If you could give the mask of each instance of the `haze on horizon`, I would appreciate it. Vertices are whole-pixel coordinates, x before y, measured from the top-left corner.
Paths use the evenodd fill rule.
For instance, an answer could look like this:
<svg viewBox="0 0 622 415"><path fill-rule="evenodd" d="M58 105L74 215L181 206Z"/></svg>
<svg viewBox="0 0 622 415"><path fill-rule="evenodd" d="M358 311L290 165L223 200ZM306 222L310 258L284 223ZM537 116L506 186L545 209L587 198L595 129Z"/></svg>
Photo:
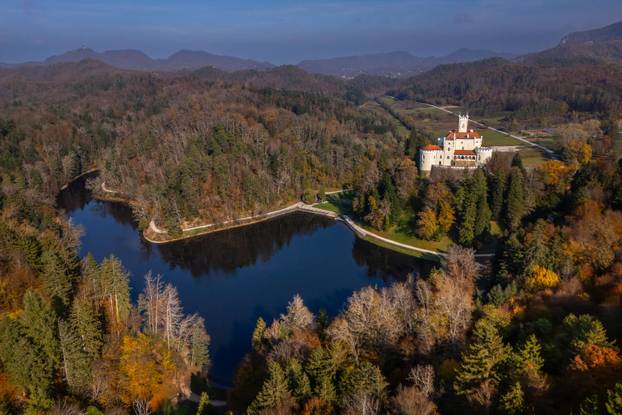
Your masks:
<svg viewBox="0 0 622 415"><path fill-rule="evenodd" d="M193 49L277 63L296 63L300 60L379 52L407 51L420 56L441 55L462 47L494 50L499 52L524 53L552 47L567 33L604 26L622 19L622 2L618 0L435 0L300 0L296 2L283 0L231 0L227 2L193 0L174 2L163 0L109 0L104 3L92 0L5 0L0 17L0 61L9 63L36 60L84 46L100 51L114 49L139 49L154 57L164 57L180 49Z"/></svg>

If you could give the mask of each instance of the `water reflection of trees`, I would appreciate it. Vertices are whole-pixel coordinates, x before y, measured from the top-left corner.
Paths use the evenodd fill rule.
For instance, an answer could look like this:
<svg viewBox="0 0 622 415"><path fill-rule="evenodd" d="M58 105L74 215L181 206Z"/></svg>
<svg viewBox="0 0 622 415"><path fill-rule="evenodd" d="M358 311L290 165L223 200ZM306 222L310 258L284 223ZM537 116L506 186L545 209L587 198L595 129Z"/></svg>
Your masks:
<svg viewBox="0 0 622 415"><path fill-rule="evenodd" d="M201 237L159 246L161 257L170 265L190 270L193 276L198 276L217 271L229 273L233 272L239 268L253 265L259 261L267 261L278 251L289 244L294 236L311 234L320 229L326 228L335 224L332 220L321 217L303 213L293 213L275 219L252 225L206 235Z"/></svg>
<svg viewBox="0 0 622 415"><path fill-rule="evenodd" d="M422 275L426 276L434 265L434 263L406 255L387 249L379 247L367 241L356 238L353 246L352 253L354 259L357 264L367 268L369 277L381 278L387 283L397 280L403 280L411 273L413 276Z"/></svg>
<svg viewBox="0 0 622 415"><path fill-rule="evenodd" d="M289 244L294 236L311 234L317 231L335 225L331 219L304 213L292 213L266 222L215 233L183 241L155 246L143 240L140 248L147 259L154 248L158 249L162 258L169 266L189 270L194 277L216 272L232 273L240 268L254 265L259 261L267 261L278 251ZM427 275L433 264L386 249L377 246L366 241L354 238L352 256L358 265L366 267L369 277L381 278L388 283L397 279L402 280L409 274L418 274ZM92 200L90 192L85 187L86 177L75 181L58 195L57 204L68 212L83 208ZM112 216L116 222L136 228L136 224L130 207L122 203L112 202L97 202L92 210L93 214L103 217Z"/></svg>
<svg viewBox="0 0 622 415"><path fill-rule="evenodd" d="M90 192L85 188L86 177L81 177L73 182L59 193L56 200L56 204L59 208L63 209L68 213L79 209L83 209L86 204L92 199Z"/></svg>

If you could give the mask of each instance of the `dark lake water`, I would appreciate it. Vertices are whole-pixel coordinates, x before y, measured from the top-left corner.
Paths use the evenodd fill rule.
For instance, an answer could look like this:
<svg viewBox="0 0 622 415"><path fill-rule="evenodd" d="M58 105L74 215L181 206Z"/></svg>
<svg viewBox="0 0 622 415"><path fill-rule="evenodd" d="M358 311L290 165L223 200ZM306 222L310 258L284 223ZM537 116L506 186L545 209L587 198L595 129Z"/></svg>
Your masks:
<svg viewBox="0 0 622 415"><path fill-rule="evenodd" d="M99 261L112 254L118 257L131 274L132 297L134 301L143 287L144 274L151 270L176 286L186 312L198 312L205 320L207 330L211 337L210 349L212 364L209 376L216 382L230 385L237 365L250 348L251 336L257 318L261 316L269 323L283 313L288 302L296 293L300 294L309 308L316 313L323 308L331 315L336 314L353 292L367 285L381 286L404 278L409 274L427 273L433 264L384 249L359 239L342 223L311 214L294 213L257 224L163 245L150 244L143 239L132 218L130 209L123 204L93 200L80 179L59 195L59 206L64 209L74 225L83 226L80 254L84 256L89 252Z"/></svg>

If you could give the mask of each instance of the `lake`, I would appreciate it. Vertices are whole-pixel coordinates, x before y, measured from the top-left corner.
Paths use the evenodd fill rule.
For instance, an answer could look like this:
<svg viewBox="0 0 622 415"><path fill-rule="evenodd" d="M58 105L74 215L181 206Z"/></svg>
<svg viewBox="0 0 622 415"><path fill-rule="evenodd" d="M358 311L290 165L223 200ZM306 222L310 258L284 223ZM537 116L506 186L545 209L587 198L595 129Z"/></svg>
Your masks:
<svg viewBox="0 0 622 415"><path fill-rule="evenodd" d="M60 193L58 202L73 224L83 227L80 251L81 257L90 252L98 261L110 255L118 257L131 274L132 297L135 301L144 284L144 276L149 270L175 285L186 313L197 312L205 319L206 328L211 338L210 352L211 358L210 378L217 383L230 385L237 365L250 349L251 335L258 317L263 317L268 324L284 312L288 302L297 292L314 313L324 308L330 315L336 315L353 292L368 285L383 286L393 281L405 279L408 274L426 274L434 264L423 260L393 252L357 238L343 223L327 218L305 213L294 213L260 223L168 244L156 245L145 241L137 229L129 208L125 204L93 200L85 185L85 179L79 179Z"/></svg>

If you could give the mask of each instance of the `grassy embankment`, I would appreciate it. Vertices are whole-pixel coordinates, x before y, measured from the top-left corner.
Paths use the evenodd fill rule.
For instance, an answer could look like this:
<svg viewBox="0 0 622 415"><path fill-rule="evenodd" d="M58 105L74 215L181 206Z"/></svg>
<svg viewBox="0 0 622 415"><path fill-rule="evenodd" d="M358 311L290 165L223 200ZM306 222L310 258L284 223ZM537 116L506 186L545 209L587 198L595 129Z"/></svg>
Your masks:
<svg viewBox="0 0 622 415"><path fill-rule="evenodd" d="M429 250L444 252L451 246L452 242L449 238L445 237L438 241L427 241L416 237L412 231L413 227L414 215L410 214L403 214L396 225L392 226L386 230L380 231L372 228L356 219L356 215L353 214L351 204L351 194L345 192L344 194L330 195L325 202L317 205L315 207L340 214L347 215L358 223L363 228L378 235L391 240L416 247ZM424 253L393 245L370 236L364 239L379 246L412 256L438 261L437 256Z"/></svg>

